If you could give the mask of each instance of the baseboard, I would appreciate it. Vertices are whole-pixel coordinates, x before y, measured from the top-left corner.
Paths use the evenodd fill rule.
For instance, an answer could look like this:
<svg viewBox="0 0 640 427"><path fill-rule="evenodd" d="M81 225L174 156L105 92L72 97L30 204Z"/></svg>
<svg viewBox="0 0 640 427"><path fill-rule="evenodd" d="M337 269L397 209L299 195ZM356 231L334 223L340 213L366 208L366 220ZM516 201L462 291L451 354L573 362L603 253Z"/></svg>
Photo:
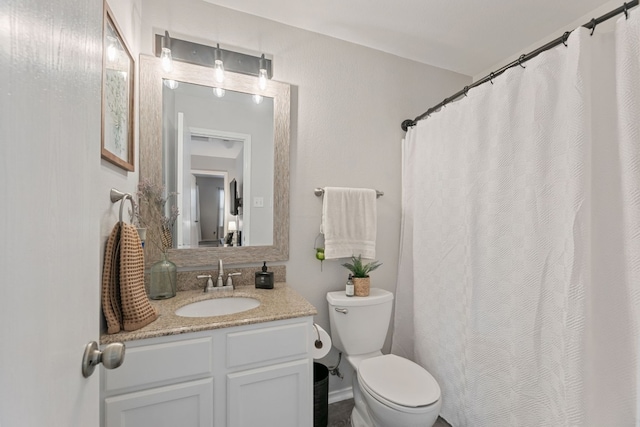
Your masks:
<svg viewBox="0 0 640 427"><path fill-rule="evenodd" d="M353 392L352 387L348 387L343 389L330 392L328 396L328 403L330 404L348 399L353 398Z"/></svg>

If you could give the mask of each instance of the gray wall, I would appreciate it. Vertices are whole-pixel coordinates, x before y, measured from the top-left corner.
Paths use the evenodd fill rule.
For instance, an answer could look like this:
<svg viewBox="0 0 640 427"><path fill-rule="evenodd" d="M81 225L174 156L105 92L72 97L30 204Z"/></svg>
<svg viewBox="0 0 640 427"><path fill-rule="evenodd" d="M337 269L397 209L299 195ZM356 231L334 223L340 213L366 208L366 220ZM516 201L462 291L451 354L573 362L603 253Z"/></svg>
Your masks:
<svg viewBox="0 0 640 427"><path fill-rule="evenodd" d="M288 283L318 308L316 322L329 331L328 313L325 296L327 292L344 288L347 272L338 262L325 261L322 273L313 249L314 240L319 230L322 200L314 195L313 188L327 186L365 187L382 190L385 194L378 202L377 258L384 264L372 277L374 286L394 291L399 244L400 214L401 140L404 135L399 124L405 119L414 117L470 82L469 77L407 60L385 53L196 0L173 2L169 0L143 0L141 52L152 54L154 29L160 33L167 29L172 36L211 45L218 43L225 49L236 46L246 50L272 55L274 79L292 84L290 260L286 262ZM350 386L349 376L341 381L331 376L330 388L335 390ZM338 356L332 352L326 360L327 364L334 364Z"/></svg>
<svg viewBox="0 0 640 427"><path fill-rule="evenodd" d="M202 232L202 240L215 240L225 236L218 235L219 207L219 195L218 188L224 189L224 181L222 178L208 177L197 177L196 181L199 189L200 203L200 224Z"/></svg>

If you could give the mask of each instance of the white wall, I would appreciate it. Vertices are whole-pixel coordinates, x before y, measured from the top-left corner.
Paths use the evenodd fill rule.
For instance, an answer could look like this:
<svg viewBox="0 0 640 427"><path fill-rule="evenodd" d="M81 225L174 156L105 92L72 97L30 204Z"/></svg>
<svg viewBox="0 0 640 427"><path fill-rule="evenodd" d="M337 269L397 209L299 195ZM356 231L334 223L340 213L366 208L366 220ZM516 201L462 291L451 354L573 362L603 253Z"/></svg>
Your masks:
<svg viewBox="0 0 640 427"><path fill-rule="evenodd" d="M287 282L318 308L317 323L329 330L328 314L325 297L326 292L344 288L347 272L339 263L326 261L321 273L319 261L315 259L314 240L319 230L322 200L313 194L314 187L337 186L377 188L386 194L378 200L378 223L377 258L384 264L373 276L373 285L394 291L395 287L400 227L400 202L401 140L405 134L399 126L404 119L413 118L470 82L469 77L400 58L374 50L195 0L176 2L165 0L142 0L142 53L153 54L153 31L161 33L168 29L171 36L212 45L219 41L222 48L237 48L272 55L274 79L292 84L291 147L291 184L290 259L287 263ZM333 390L351 385L348 378L341 382L332 377L330 386ZM326 361L328 365L335 363L336 355L332 353Z"/></svg>
<svg viewBox="0 0 640 427"><path fill-rule="evenodd" d="M518 59L523 54L529 53L551 41L563 35L567 31L571 31L589 22L593 18L597 18L621 6L623 2L616 0L611 0L600 6L589 13L573 20L569 22L557 30L536 42L526 47L493 65L489 68L473 76L474 81L479 80L494 71ZM617 17L597 26L596 31L610 31Z"/></svg>
<svg viewBox="0 0 640 427"><path fill-rule="evenodd" d="M109 199L109 192L112 187L121 191L136 194L139 173L138 142L138 131L139 127L138 112L138 90L136 86L135 104L134 108L135 114L135 172L127 172L104 160L100 161L99 180L96 184L96 191L94 197L95 204L100 207L101 266L105 242L113 227L118 220L119 212L119 203L112 204ZM140 24L141 16L141 0L108 0L109 5L136 62L136 82L137 84L139 47L141 42ZM124 212L130 210L128 201ZM130 216L126 215L127 221Z"/></svg>

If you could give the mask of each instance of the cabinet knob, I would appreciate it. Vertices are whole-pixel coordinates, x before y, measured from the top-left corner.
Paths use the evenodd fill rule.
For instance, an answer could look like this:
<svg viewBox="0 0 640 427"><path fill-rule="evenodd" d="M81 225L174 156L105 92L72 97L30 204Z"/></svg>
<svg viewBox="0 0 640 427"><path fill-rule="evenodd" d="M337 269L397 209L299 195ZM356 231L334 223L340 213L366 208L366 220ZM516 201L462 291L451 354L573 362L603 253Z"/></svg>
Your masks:
<svg viewBox="0 0 640 427"><path fill-rule="evenodd" d="M97 365L102 363L106 369L115 369L123 364L125 353L125 347L124 343L114 343L108 344L101 352L99 349L98 342L93 341L86 344L82 362L82 373L85 378L87 378L92 375Z"/></svg>

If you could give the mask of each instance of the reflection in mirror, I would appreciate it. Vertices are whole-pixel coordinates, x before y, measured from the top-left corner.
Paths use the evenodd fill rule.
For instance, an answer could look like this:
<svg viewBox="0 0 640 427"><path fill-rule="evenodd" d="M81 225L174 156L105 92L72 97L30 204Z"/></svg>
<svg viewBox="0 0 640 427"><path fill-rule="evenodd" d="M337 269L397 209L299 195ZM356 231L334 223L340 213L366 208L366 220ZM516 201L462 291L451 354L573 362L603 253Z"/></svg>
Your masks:
<svg viewBox="0 0 640 427"><path fill-rule="evenodd" d="M227 263L247 263L288 260L289 230L289 160L290 86L270 79L264 89L259 88L256 77L226 72L224 81L215 88L212 68L175 61L172 73L163 72L159 58L140 55L140 179L149 181L180 193L178 226L173 231L174 249L169 249L169 257L179 267L212 266L220 259ZM145 250L145 262L149 265L160 258L160 253L149 245ZM148 229L146 234L157 235L161 230Z"/></svg>
<svg viewBox="0 0 640 427"><path fill-rule="evenodd" d="M247 246L268 246L273 244L273 195L274 119L273 98L264 96L258 105L251 94L228 90L220 93L208 86L165 80L163 87L163 180L168 191L177 193L177 204L181 213L174 230L174 247L181 248Z"/></svg>

